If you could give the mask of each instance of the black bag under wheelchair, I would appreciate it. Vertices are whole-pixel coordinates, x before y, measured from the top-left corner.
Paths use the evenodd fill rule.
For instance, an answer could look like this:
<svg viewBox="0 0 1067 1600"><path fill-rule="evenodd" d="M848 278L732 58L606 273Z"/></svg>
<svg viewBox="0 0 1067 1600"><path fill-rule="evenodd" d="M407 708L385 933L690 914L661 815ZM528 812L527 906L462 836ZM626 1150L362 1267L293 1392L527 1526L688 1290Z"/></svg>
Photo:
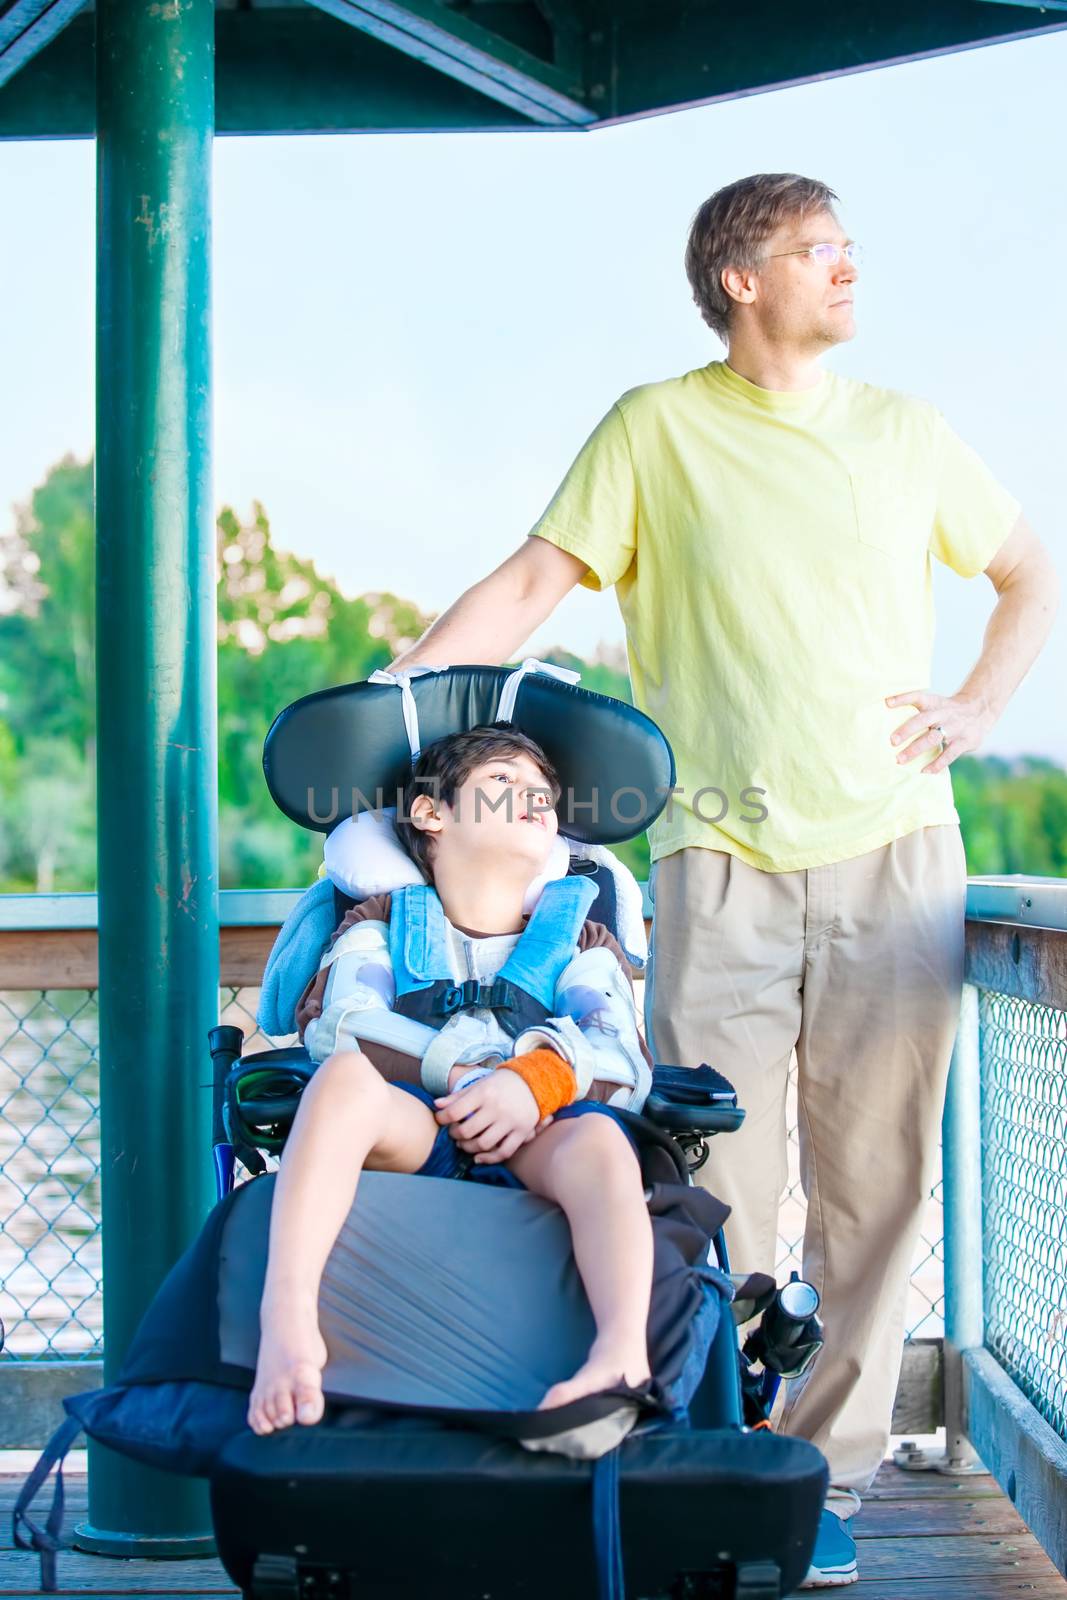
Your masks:
<svg viewBox="0 0 1067 1600"><path fill-rule="evenodd" d="M263 1157L280 1151L315 1063L297 1045L243 1056L240 1030L221 1026L211 1032L218 1204L145 1313L116 1385L65 1401L68 1416L18 1499L15 1542L40 1550L45 1586L53 1579L59 1520L34 1521L31 1501L78 1431L149 1464L209 1477L218 1554L246 1600L541 1600L660 1600L779 1600L806 1574L829 1476L822 1455L807 1442L774 1434L767 1421L778 1379L805 1371L821 1343L812 1290L732 1275L722 1229L728 1209L691 1181L714 1135L736 1130L745 1116L730 1085L710 1067L657 1065L642 1112L619 1111L638 1147L653 1232L654 1273L649 1325L650 1382L538 1411L543 1392L583 1364L595 1332L561 1211L523 1189L368 1171L324 1270L318 1314L329 1354L323 1377L327 1409L322 1422L256 1437L244 1422L258 1347L258 1322L274 1180ZM312 694L282 712L265 740L264 767L274 799L293 820L328 831L332 793L368 795L402 791L411 767L412 721L424 742L461 728L493 723L500 712L547 751L574 806L559 826L577 844L570 870L594 876L598 895L589 915L621 935L617 875L580 853L579 844L616 843L644 829L663 807L675 774L670 749L653 721L625 705L526 665L522 672L472 667L419 674L402 687L375 681ZM621 820L602 798L624 789L644 796L642 815ZM351 900L334 890L327 920L336 927ZM740 1351L738 1326L756 1327ZM254 1179L234 1186L236 1164Z"/></svg>

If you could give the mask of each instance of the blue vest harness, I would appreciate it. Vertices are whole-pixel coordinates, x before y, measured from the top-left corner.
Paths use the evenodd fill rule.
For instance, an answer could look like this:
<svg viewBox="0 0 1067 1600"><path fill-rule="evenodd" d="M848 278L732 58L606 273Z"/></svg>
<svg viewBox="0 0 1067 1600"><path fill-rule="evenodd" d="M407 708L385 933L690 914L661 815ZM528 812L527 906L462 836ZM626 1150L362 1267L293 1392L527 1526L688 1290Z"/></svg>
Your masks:
<svg viewBox="0 0 1067 1600"><path fill-rule="evenodd" d="M389 947L396 988L393 1011L439 1030L456 1014L475 1009L490 1009L506 1033L513 1038L551 1015L558 980L575 953L578 937L597 892L588 877L571 875L547 884L507 961L492 982L472 978L458 983L452 975L444 910L435 889L427 885L408 886L392 894L389 927Z"/></svg>

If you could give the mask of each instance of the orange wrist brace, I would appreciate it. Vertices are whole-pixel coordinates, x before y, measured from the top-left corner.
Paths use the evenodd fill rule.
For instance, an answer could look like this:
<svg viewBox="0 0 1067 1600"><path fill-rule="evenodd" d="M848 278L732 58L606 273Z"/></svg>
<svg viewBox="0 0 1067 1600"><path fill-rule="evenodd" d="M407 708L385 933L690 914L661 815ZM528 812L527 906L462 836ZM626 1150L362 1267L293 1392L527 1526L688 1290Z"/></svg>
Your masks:
<svg viewBox="0 0 1067 1600"><path fill-rule="evenodd" d="M549 1048L539 1048L502 1063L500 1070L510 1070L520 1076L534 1095L541 1119L572 1103L576 1095L577 1081L573 1069L565 1059Z"/></svg>

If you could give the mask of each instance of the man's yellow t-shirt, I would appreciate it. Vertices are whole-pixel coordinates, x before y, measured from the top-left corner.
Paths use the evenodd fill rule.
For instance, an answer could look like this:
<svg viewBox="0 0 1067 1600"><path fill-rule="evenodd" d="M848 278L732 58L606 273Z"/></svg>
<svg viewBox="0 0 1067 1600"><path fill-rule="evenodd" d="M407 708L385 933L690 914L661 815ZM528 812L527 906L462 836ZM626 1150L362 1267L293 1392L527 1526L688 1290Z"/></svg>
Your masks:
<svg viewBox="0 0 1067 1600"><path fill-rule="evenodd" d="M595 429L533 532L588 563L587 588L616 587L625 624L634 701L662 727L675 752L678 791L650 831L653 861L689 845L728 851L763 870L786 871L852 858L926 825L957 822L949 772L922 774L934 751L901 765L889 736L912 712L885 704L887 696L929 687L934 618L930 555L970 578L986 568L1018 518L1019 506L929 403L827 373L815 388L799 392L765 391L719 361L676 378L625 393Z"/></svg>

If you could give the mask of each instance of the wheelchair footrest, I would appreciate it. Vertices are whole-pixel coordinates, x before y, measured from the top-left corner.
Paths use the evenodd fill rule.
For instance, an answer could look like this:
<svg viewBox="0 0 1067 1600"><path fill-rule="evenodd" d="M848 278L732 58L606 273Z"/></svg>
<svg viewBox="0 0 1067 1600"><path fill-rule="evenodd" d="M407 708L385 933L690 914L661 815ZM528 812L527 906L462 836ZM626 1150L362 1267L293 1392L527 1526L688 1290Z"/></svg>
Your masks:
<svg viewBox="0 0 1067 1600"><path fill-rule="evenodd" d="M586 1600L597 1591L591 1527L591 1463L526 1451L512 1442L470 1431L395 1421L348 1428L332 1423L261 1438L244 1433L226 1447L212 1481L212 1507L219 1553L230 1575L249 1597L290 1594L295 1576L299 1595L357 1596L364 1600L443 1600L544 1600ZM771 1565L780 1569L782 1594L790 1593L808 1569L825 1492L826 1466L819 1452L805 1441L759 1432L671 1428L629 1438L620 1448L620 1505L627 1596L633 1599L682 1593L732 1596L741 1574L743 1595L768 1595ZM768 1587L751 1586L754 1572L766 1574Z"/></svg>

